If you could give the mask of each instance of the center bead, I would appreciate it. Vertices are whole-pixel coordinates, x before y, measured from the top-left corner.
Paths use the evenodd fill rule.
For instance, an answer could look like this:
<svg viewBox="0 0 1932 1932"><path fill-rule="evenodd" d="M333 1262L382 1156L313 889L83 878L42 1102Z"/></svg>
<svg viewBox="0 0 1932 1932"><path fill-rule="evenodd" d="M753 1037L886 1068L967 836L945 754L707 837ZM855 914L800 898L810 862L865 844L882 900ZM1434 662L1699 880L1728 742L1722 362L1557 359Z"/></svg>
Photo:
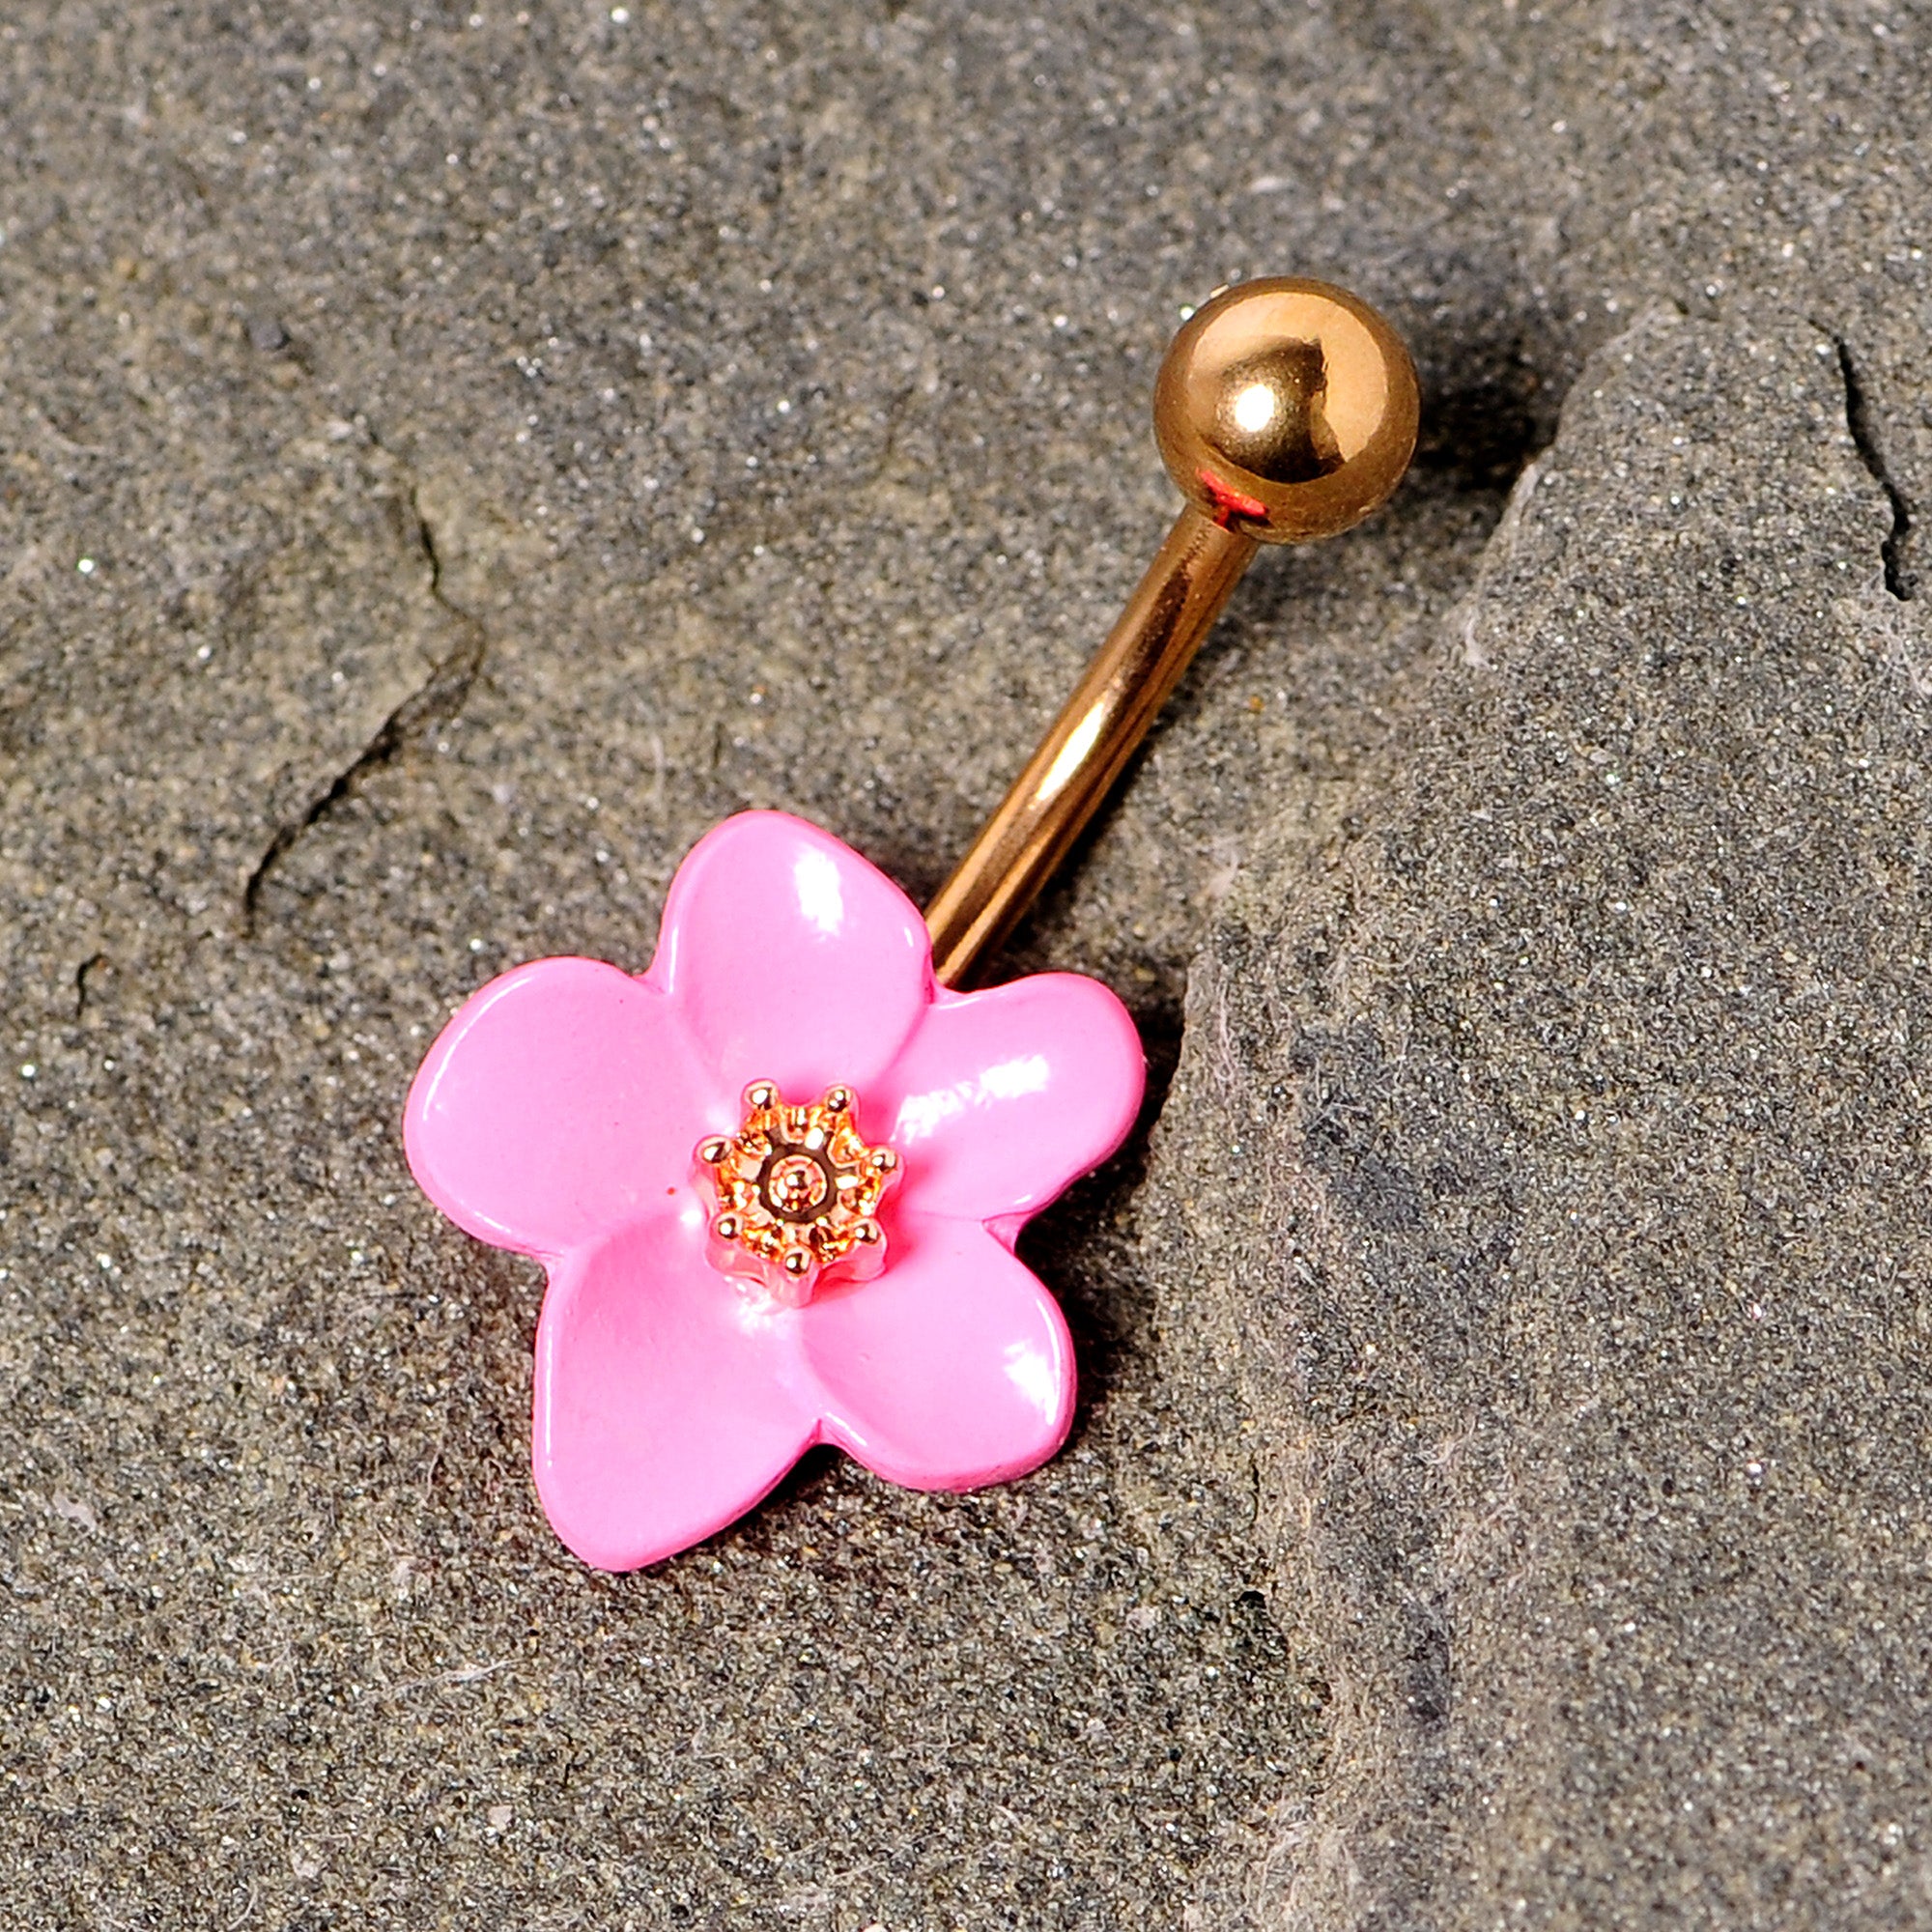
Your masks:
<svg viewBox="0 0 1932 1932"><path fill-rule="evenodd" d="M770 1155L759 1179L759 1192L770 1212L787 1220L810 1222L817 1216L836 1184L825 1162L811 1154L791 1151Z"/></svg>
<svg viewBox="0 0 1932 1932"><path fill-rule="evenodd" d="M696 1150L699 1172L714 1193L716 1205L709 1223L712 1259L726 1273L757 1283L789 1306L805 1303L826 1272L837 1268L846 1279L868 1279L885 1264L886 1236L877 1215L884 1197L900 1177L900 1158L891 1148L868 1146L856 1125L856 1097L846 1086L833 1086L814 1103L787 1106L774 1081L753 1081L743 1094L744 1118L735 1134L707 1137Z"/></svg>

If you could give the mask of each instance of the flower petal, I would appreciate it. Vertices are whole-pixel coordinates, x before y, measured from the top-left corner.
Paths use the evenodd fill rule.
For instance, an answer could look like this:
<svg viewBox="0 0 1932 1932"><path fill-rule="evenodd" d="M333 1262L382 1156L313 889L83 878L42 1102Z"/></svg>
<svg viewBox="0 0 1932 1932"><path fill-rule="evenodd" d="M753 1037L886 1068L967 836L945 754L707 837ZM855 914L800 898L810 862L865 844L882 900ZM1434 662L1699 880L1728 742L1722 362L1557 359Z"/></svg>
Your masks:
<svg viewBox="0 0 1932 1932"><path fill-rule="evenodd" d="M900 1216L886 1270L867 1284L826 1288L800 1313L804 1355L823 1390L823 1435L888 1480L915 1489L964 1490L1020 1475L1049 1458L1065 1438L1072 1413L1075 1378L1071 1344L1060 1308L1041 1284L987 1230L968 1222Z"/></svg>
<svg viewBox="0 0 1932 1932"><path fill-rule="evenodd" d="M658 1561L711 1535L760 1501L817 1436L813 1398L799 1391L797 1314L746 1294L703 1261L701 1215L636 1222L605 1243L574 1254L554 1272L537 1337L533 1464L539 1496L557 1534L584 1562L619 1572Z"/></svg>
<svg viewBox="0 0 1932 1932"><path fill-rule="evenodd" d="M676 1000L691 1037L731 1094L754 1078L773 1078L788 1097L805 1098L838 1081L864 1091L911 1032L931 994L930 942L920 914L900 890L859 855L816 828L781 812L741 812L714 829L688 854L670 888L652 979Z"/></svg>
<svg viewBox="0 0 1932 1932"><path fill-rule="evenodd" d="M886 1133L906 1162L899 1212L957 1215L994 1222L1025 1217L1050 1202L1074 1179L1103 1162L1123 1141L1139 1110L1145 1084L1145 1056L1133 1022L1119 1000L1100 982L1078 975L1050 973L963 996L941 993L886 1076L863 1096L867 1123Z"/></svg>
<svg viewBox="0 0 1932 1932"><path fill-rule="evenodd" d="M541 960L504 975L477 991L447 1025L415 1076L405 1116L405 1145L412 1169L429 1197L464 1229L492 1243L550 1257L605 1234L628 1218L661 1209L689 1173L694 1146L704 1125L700 1085L668 1003L651 986L601 962L568 957Z"/></svg>

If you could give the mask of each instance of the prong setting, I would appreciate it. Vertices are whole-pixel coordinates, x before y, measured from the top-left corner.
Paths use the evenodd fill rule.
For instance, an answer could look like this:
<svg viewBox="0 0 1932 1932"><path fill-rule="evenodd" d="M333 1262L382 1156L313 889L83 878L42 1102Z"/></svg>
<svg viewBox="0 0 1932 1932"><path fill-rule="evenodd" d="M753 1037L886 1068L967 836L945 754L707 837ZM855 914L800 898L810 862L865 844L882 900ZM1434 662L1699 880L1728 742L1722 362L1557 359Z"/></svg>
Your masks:
<svg viewBox="0 0 1932 1932"><path fill-rule="evenodd" d="M868 1145L858 1128L856 1094L847 1085L832 1085L811 1104L788 1105L775 1081L760 1078L744 1089L744 1116L735 1133L708 1135L694 1151L699 1179L715 1199L709 1227L712 1261L726 1273L761 1287L776 1300L794 1307L808 1300L829 1271L852 1281L869 1278L883 1267L888 1237L878 1212L887 1194L901 1177L902 1161L895 1149Z"/></svg>

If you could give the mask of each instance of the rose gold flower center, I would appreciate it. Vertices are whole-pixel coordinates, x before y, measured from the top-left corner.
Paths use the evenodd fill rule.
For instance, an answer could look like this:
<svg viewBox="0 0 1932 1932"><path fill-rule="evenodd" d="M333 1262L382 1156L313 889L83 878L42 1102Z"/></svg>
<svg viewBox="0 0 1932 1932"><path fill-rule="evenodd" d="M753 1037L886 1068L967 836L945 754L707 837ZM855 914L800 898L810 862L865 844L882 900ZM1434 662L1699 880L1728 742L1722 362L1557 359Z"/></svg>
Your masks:
<svg viewBox="0 0 1932 1932"><path fill-rule="evenodd" d="M734 1134L708 1137L697 1149L698 1169L716 1196L710 1225L713 1261L727 1273L759 1282L781 1300L795 1305L807 1299L826 1269L838 1267L849 1278L867 1279L884 1264L886 1237L876 1213L901 1169L895 1150L868 1145L857 1127L856 1097L848 1087L835 1086L809 1105L787 1105L773 1081L755 1081L744 1092L744 1120Z"/></svg>
<svg viewBox="0 0 1932 1932"><path fill-rule="evenodd" d="M825 1163L814 1155L793 1151L768 1157L758 1188L771 1211L789 1220L811 1220L837 1184Z"/></svg>

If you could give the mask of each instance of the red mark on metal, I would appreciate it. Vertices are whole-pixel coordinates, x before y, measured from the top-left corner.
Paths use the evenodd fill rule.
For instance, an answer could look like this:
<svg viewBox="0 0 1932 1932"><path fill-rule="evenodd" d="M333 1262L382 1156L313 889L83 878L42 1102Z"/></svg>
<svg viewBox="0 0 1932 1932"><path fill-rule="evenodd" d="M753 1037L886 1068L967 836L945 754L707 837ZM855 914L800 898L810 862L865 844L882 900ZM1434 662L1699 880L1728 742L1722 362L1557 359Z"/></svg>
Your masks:
<svg viewBox="0 0 1932 1932"><path fill-rule="evenodd" d="M1228 527L1237 519L1265 522L1267 515L1266 505L1231 488L1223 479L1203 468L1198 473L1199 482L1214 507L1214 520L1221 527Z"/></svg>

